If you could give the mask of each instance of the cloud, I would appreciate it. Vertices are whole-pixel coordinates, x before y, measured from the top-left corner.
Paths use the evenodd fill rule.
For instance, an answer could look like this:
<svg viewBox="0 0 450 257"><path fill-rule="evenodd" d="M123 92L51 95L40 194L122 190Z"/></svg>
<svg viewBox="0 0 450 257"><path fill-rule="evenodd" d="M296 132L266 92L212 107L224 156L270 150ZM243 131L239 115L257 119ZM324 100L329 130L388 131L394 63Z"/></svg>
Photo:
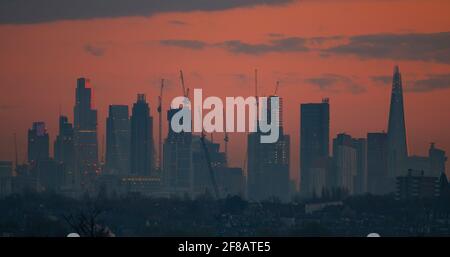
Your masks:
<svg viewBox="0 0 450 257"><path fill-rule="evenodd" d="M92 55L96 57L100 57L104 55L105 51L105 49L104 48L95 46L90 44L86 44L84 47L84 49L87 53Z"/></svg>
<svg viewBox="0 0 450 257"><path fill-rule="evenodd" d="M175 12L210 11L217 11L245 7L252 7L260 5L272 6L288 4L294 0L188 0L103 0L4 0L0 0L0 24L27 24L47 22L62 20L78 20L98 18L110 18L132 16L148 17L158 13Z"/></svg>
<svg viewBox="0 0 450 257"><path fill-rule="evenodd" d="M167 46L171 46L185 48L191 49L198 50L205 48L208 44L205 42L197 40L193 40L175 39L170 39L168 40L162 40L161 39L160 44Z"/></svg>
<svg viewBox="0 0 450 257"><path fill-rule="evenodd" d="M450 74L432 74L427 77L427 78L419 80L413 81L410 86L405 87L405 91L418 93L435 91L440 90L449 89L450 87Z"/></svg>
<svg viewBox="0 0 450 257"><path fill-rule="evenodd" d="M342 40L345 38L342 36L328 36L324 37L318 36L320 37L313 37L308 39L308 42L313 45L321 45L325 43L331 42L332 41L337 41Z"/></svg>
<svg viewBox="0 0 450 257"><path fill-rule="evenodd" d="M335 54L350 54L358 56L362 58L375 58L392 59L396 60L400 59L404 60L431 61L450 64L450 32L440 32L438 33L421 33L399 34L384 34L364 35L349 37L346 43L323 50L325 52Z"/></svg>
<svg viewBox="0 0 450 257"><path fill-rule="evenodd" d="M271 53L317 52L321 57L327 57L335 55L355 55L361 58L370 59L382 59L405 60L432 62L437 62L450 64L450 32L441 32L437 33L393 34L381 34L363 35L347 37L338 35L323 37L313 37L307 38L292 36L285 36L275 33L268 34L269 40L265 42L251 43L239 40L230 40L209 44L202 41L194 40L163 40L162 43L166 45L196 49L202 49L206 47L219 47L236 54L261 55ZM385 82L378 80L378 83Z"/></svg>
<svg viewBox="0 0 450 257"><path fill-rule="evenodd" d="M257 55L270 53L277 52L305 52L310 49L306 46L306 40L302 38L298 37L290 37L286 38L273 40L268 43L259 43L255 44L247 43L237 40L226 41L217 45L233 53L240 54L244 54Z"/></svg>
<svg viewBox="0 0 450 257"><path fill-rule="evenodd" d="M222 48L232 53L241 54L258 55L276 52L304 52L309 50L305 45L306 41L305 39L296 37L290 37L281 39L273 40L268 43L254 43L256 44L247 43L237 40L233 40L210 44L206 42L199 40L173 39L159 40L160 44L166 46L171 46L198 50L203 49L207 47L217 47Z"/></svg>
<svg viewBox="0 0 450 257"><path fill-rule="evenodd" d="M369 78L375 83L383 85L390 85L392 82L392 76L373 76Z"/></svg>
<svg viewBox="0 0 450 257"><path fill-rule="evenodd" d="M168 21L169 24L174 25L182 26L189 25L188 23L180 20L172 20Z"/></svg>
<svg viewBox="0 0 450 257"><path fill-rule="evenodd" d="M319 77L314 77L305 79L305 82L312 85L317 87L320 91L326 91L338 93L339 92L349 92L353 94L359 94L365 92L366 90L365 88L356 83L350 78L341 75L333 74L324 74Z"/></svg>

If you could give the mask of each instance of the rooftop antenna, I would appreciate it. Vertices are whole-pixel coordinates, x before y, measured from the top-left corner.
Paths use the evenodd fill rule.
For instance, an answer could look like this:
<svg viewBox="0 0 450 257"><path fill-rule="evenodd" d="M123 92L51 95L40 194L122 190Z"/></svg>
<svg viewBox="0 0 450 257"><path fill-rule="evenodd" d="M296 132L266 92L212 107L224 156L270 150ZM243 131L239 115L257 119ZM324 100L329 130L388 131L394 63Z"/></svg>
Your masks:
<svg viewBox="0 0 450 257"><path fill-rule="evenodd" d="M158 142L158 166L161 171L162 164L161 166L162 158L162 107L163 93L164 83L164 79L165 78L161 79L160 91L160 95L158 97L158 107L157 109L159 117L159 126L158 137L159 135Z"/></svg>
<svg viewBox="0 0 450 257"><path fill-rule="evenodd" d="M17 169L18 163L18 150L16 137L16 133L14 133L14 139L15 155L15 169Z"/></svg>

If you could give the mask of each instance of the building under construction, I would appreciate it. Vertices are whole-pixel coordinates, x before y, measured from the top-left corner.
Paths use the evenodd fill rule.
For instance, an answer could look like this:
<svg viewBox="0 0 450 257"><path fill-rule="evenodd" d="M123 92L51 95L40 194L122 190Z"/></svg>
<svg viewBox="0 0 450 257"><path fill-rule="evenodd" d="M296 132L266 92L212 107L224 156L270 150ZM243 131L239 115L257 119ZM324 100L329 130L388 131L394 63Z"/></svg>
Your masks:
<svg viewBox="0 0 450 257"><path fill-rule="evenodd" d="M248 180L247 186L248 190L248 200L257 201L273 199L278 199L282 201L289 201L290 189L289 171L290 163L289 159L290 139L289 135L285 135L283 130L282 107L282 99L279 98L280 105L278 123L280 132L278 141L274 143L261 143L260 138L264 133L260 131L248 134L248 148L247 152L248 168L247 172ZM267 111L268 113L266 117L271 120L271 106L268 106ZM269 99L275 96L270 96Z"/></svg>

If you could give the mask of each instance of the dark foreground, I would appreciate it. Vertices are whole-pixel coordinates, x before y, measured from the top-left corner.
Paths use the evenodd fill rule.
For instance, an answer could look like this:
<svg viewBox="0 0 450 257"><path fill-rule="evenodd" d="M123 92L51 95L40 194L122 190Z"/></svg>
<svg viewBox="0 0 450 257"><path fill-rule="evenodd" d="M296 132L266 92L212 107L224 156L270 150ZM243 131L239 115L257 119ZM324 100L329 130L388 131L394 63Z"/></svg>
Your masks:
<svg viewBox="0 0 450 257"><path fill-rule="evenodd" d="M83 236L227 236L231 237L244 236L351 236L363 237L374 232L383 236L450 236L450 203L448 199L398 201L390 196L374 196L368 195L348 198L342 201L336 201L329 205L309 204L305 207L304 203L296 202L285 204L276 201L259 203L249 203L237 197L232 197L216 201L206 196L195 200L185 199L155 199L134 195L114 198L98 197L94 199L86 197L82 200L77 200L50 193L27 193L19 195L13 195L0 200L0 236L36 236L40 237L55 236L65 236L69 233L76 232Z"/></svg>

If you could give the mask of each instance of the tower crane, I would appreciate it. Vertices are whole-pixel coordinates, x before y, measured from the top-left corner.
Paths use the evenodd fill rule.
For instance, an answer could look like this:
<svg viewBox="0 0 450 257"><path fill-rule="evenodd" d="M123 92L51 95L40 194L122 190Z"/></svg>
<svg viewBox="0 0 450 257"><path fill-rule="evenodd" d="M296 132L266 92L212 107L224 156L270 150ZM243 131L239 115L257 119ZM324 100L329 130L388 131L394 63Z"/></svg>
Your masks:
<svg viewBox="0 0 450 257"><path fill-rule="evenodd" d="M274 96L276 96L279 88L279 81L276 81L275 91L274 92Z"/></svg>
<svg viewBox="0 0 450 257"><path fill-rule="evenodd" d="M228 163L228 145L229 139L228 134L225 130L224 141L224 148L225 156Z"/></svg>
<svg viewBox="0 0 450 257"><path fill-rule="evenodd" d="M202 148L204 152L205 158L209 173L211 181L213 187L214 193L216 199L219 199L220 196L218 188L216 181L215 175L212 164L208 149L206 144L205 139L206 136L204 131L202 130L200 139ZM199 112L201 111L199 110L198 110Z"/></svg>
<svg viewBox="0 0 450 257"><path fill-rule="evenodd" d="M254 80L255 94L257 109L257 111L259 111L258 90L258 82L257 78L258 74L258 70L256 69L255 68L254 75Z"/></svg>
<svg viewBox="0 0 450 257"><path fill-rule="evenodd" d="M218 187L216 181L215 174L212 166L210 157L209 152L207 146L205 142L205 133L202 131L200 139L205 156L206 161L208 166L209 174L210 174L211 182L213 186L215 197L217 200L220 197Z"/></svg>
<svg viewBox="0 0 450 257"><path fill-rule="evenodd" d="M189 92L189 88L186 89L185 86L183 72L184 71L180 70L180 79L182 88L182 92L184 97L188 97Z"/></svg>

